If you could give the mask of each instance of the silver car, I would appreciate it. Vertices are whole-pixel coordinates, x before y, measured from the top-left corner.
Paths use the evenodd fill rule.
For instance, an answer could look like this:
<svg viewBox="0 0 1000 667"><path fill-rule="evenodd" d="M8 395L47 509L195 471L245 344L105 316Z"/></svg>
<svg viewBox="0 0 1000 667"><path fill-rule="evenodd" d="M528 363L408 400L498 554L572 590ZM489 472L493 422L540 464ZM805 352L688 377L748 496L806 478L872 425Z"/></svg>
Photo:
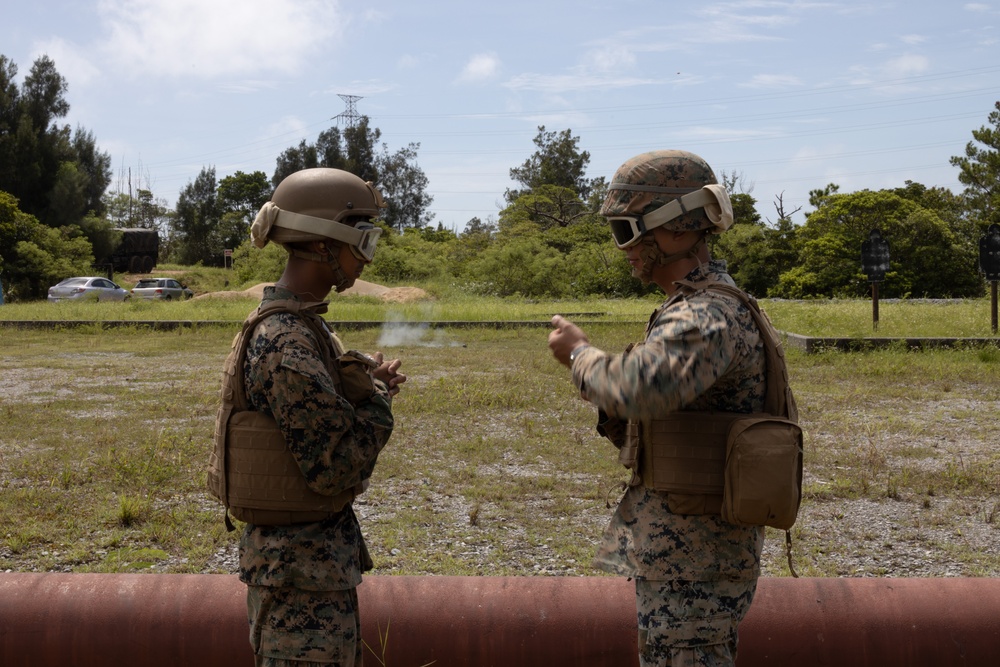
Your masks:
<svg viewBox="0 0 1000 667"><path fill-rule="evenodd" d="M130 293L112 281L102 277L74 277L63 280L56 285L49 288L47 300L51 302L57 302L65 300L122 301L130 298Z"/></svg>
<svg viewBox="0 0 1000 667"><path fill-rule="evenodd" d="M130 293L137 298L149 299L180 300L192 298L195 293L186 286L173 278L148 278L139 280L133 288Z"/></svg>

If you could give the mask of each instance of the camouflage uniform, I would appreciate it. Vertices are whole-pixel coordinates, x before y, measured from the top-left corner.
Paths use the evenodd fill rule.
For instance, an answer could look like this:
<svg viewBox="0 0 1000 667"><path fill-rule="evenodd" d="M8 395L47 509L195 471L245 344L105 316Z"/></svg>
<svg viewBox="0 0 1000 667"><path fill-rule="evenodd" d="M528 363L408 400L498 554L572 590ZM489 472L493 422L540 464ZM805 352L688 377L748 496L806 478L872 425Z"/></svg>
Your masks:
<svg viewBox="0 0 1000 667"><path fill-rule="evenodd" d="M360 625L355 588L371 564L357 518L349 503L341 512L319 522L280 526L247 525L240 541L240 579L248 585L248 612L251 628L251 641L258 665L275 667L303 662L342 666L361 665ZM376 392L370 399L353 406L337 393L331 372L324 364L314 333L294 314L278 313L263 319L251 336L244 373L250 407L273 415L312 490L329 496L357 485L371 476L378 455L392 432L391 400L384 384L375 380ZM289 291L274 287L266 288L263 301L297 298Z"/></svg>
<svg viewBox="0 0 1000 667"><path fill-rule="evenodd" d="M764 528L733 526L716 515L679 513L684 498L638 485L627 490L604 533L595 561L601 569L636 579L640 658L642 665L702 666L732 664L736 654L737 626L749 608L759 575ZM600 410L600 430L619 446L625 419L643 423L677 410L751 412L763 410L766 386L766 364L763 343L749 310L733 298L713 292L693 292L682 287L651 316L644 343L621 355L610 355L591 346L578 353L572 367L573 381ZM692 271L685 279L699 285L717 281L733 284L722 261L713 261Z"/></svg>

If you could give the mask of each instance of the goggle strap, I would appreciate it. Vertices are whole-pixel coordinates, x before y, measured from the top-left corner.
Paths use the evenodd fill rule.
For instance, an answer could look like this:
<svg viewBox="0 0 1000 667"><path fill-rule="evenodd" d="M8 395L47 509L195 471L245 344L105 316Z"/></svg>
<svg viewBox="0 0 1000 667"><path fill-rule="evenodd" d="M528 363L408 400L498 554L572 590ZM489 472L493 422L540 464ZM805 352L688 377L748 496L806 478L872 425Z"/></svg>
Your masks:
<svg viewBox="0 0 1000 667"><path fill-rule="evenodd" d="M279 209L279 213L275 221L276 225L287 229L324 236L354 246L359 246L364 238L365 230L360 230L352 226L339 222Z"/></svg>
<svg viewBox="0 0 1000 667"><path fill-rule="evenodd" d="M609 186L609 190L619 190L641 192L647 192L665 194L683 195L694 192L702 188L657 186L619 183L613 183Z"/></svg>
<svg viewBox="0 0 1000 667"><path fill-rule="evenodd" d="M716 201L715 195L704 187L672 201L650 213L641 216L647 229L651 229L661 226L667 222L698 208L702 208Z"/></svg>

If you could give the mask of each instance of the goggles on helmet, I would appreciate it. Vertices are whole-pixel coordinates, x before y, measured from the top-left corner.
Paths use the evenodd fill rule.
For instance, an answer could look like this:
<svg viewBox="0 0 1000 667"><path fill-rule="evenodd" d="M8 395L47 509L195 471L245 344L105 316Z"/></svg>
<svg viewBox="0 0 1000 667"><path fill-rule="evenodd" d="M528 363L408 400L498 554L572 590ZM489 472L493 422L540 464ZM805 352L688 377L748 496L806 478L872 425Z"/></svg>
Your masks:
<svg viewBox="0 0 1000 667"><path fill-rule="evenodd" d="M687 188L674 188L613 183L609 189L684 195L644 215L639 214L631 215L626 214L606 216L610 226L614 242L619 249L626 249L638 243L644 234L682 215L716 201L715 194L705 187L694 190Z"/></svg>
<svg viewBox="0 0 1000 667"><path fill-rule="evenodd" d="M377 242L383 230L380 228L370 223L360 223L353 227L336 223L341 227L346 227L347 229L357 233L358 242L351 242L344 239L340 239L348 243L352 253L358 258L370 262L373 260Z"/></svg>
<svg viewBox="0 0 1000 667"><path fill-rule="evenodd" d="M285 228L323 236L348 245L355 257L369 262L373 260L377 242L383 230L371 223L359 223L354 226L331 220L306 215L280 209L274 224Z"/></svg>

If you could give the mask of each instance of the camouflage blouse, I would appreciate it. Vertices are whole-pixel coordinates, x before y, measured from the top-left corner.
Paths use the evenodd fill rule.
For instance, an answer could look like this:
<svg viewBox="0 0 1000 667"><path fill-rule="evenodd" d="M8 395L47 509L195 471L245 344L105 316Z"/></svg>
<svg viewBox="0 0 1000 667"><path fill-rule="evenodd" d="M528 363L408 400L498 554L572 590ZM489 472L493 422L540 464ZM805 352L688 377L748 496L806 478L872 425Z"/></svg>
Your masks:
<svg viewBox="0 0 1000 667"><path fill-rule="evenodd" d="M644 343L623 354L608 354L592 346L580 352L572 368L573 381L594 405L613 419L644 422L678 410L753 412L763 410L766 387L766 362L763 344L749 310L736 299L718 293L681 288L653 313L648 324ZM596 557L596 566L616 574L658 580L745 580L759 577L764 528L734 526L713 515L683 515L670 512L666 493L638 486L628 489L606 529ZM722 261L713 261L694 270L686 279L696 284L717 281L734 284Z"/></svg>
<svg viewBox="0 0 1000 667"><path fill-rule="evenodd" d="M333 377L324 363L316 337L297 315L279 312L264 319L251 335L244 372L250 407L273 415L312 490L329 496L359 485L371 476L380 450L384 447L392 431L391 400L383 383L376 381L376 392L370 400L354 406L338 394ZM247 584L270 586L290 586L308 590L342 590L360 585L362 571L371 567L357 519L349 503L341 512L320 522L282 526L246 526L240 542L240 579ZM279 288L266 288L263 301L296 298L292 293Z"/></svg>

